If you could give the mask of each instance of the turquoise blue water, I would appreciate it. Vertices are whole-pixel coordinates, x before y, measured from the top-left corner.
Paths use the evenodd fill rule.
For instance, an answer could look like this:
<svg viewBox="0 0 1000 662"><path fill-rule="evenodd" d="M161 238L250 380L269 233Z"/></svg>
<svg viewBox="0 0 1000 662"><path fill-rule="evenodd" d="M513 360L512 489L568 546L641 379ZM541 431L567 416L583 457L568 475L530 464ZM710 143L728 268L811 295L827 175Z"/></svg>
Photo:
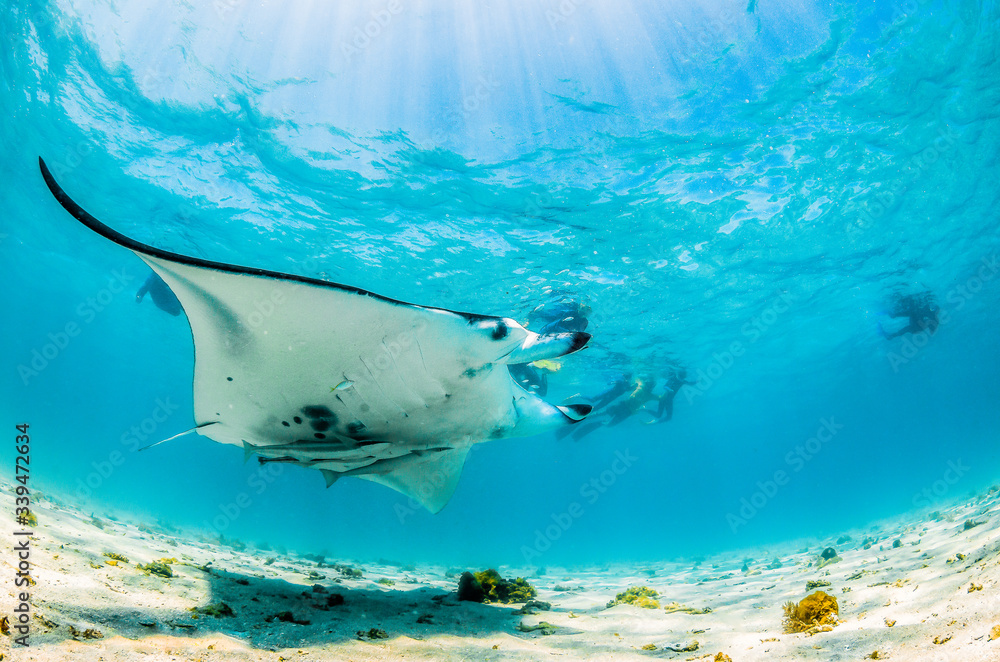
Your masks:
<svg viewBox="0 0 1000 662"><path fill-rule="evenodd" d="M758 3L600 3L595 0L481 5L460 2L264 3L224 0L212 4L17 0L0 14L8 44L0 53L3 146L0 237L4 425L31 424L33 485L98 513L124 513L214 535L339 556L448 563L549 565L671 558L822 535L963 496L1000 479L1000 311L1000 177L1000 10L995 2ZM590 305L591 347L562 361L547 398L595 395L620 371L653 371L682 364L696 383L679 391L671 422L645 426L641 416L574 441L550 434L476 445L451 504L433 516L384 487L352 479L325 489L320 475L291 467L268 474L237 450L191 435L138 454L133 449L193 426L193 346L187 323L133 297L150 271L131 253L82 228L53 201L37 172L39 155L80 203L117 230L147 244L202 258L328 279L412 302L524 320L555 292L570 293ZM942 313L936 332L887 339L894 294L932 292ZM4 470L12 473L13 449L4 445Z"/></svg>

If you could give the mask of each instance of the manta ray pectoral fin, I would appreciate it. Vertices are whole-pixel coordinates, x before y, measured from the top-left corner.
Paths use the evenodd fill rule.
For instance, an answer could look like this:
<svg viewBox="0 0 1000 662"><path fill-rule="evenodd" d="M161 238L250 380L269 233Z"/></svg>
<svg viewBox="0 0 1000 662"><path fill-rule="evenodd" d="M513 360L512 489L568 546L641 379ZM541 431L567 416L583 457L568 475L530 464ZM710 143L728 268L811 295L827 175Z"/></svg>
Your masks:
<svg viewBox="0 0 1000 662"><path fill-rule="evenodd" d="M438 513L448 502L456 489L469 451L468 447L440 451L400 465L388 472L359 475L358 477L384 485L405 495L419 503L433 514Z"/></svg>
<svg viewBox="0 0 1000 662"><path fill-rule="evenodd" d="M338 473L334 471L326 469L319 469L325 480L327 488L331 487L340 477Z"/></svg>
<svg viewBox="0 0 1000 662"><path fill-rule="evenodd" d="M204 429L210 426L217 425L217 422L209 422L184 431L162 440L138 449L139 453L140 452L145 450L194 432L200 432Z"/></svg>
<svg viewBox="0 0 1000 662"><path fill-rule="evenodd" d="M551 359L575 352L586 346L592 336L584 332L550 334L542 335L529 332L520 347L515 348L506 358L506 364L522 364L545 359Z"/></svg>

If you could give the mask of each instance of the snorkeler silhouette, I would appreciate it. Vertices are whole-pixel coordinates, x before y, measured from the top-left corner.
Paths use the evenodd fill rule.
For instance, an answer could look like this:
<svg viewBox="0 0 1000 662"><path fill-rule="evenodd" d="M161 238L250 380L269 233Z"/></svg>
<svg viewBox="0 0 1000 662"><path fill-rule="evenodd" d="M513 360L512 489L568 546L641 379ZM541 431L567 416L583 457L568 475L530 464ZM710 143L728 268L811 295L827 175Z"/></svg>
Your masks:
<svg viewBox="0 0 1000 662"><path fill-rule="evenodd" d="M614 408L610 406L634 387L631 374L623 372L614 376L607 388L590 398L593 407L591 416L586 421L567 428L561 429L556 432L558 439L571 435L575 441L579 441L597 429L608 424L609 416Z"/></svg>
<svg viewBox="0 0 1000 662"><path fill-rule="evenodd" d="M683 385L694 383L686 380L686 369L678 366L671 366L669 374L665 382L648 373L642 375L633 381L630 375L622 375L614 380L611 386L593 398L593 413L587 422L577 425L565 432L560 431L559 436L563 437L571 434L575 441L579 441L601 427L614 427L634 416L645 414L650 417L644 424L664 423L671 420L673 412L673 402L676 395Z"/></svg>
<svg viewBox="0 0 1000 662"><path fill-rule="evenodd" d="M573 295L559 292L551 292L549 301L538 306L529 314L528 325L534 332L542 334L581 332L586 330L589 322L588 316L592 309Z"/></svg>
<svg viewBox="0 0 1000 662"><path fill-rule="evenodd" d="M156 273L152 273L136 293L136 302L140 304L147 292L157 307L171 315L178 316L181 311L181 307L180 303L176 297L166 284Z"/></svg>
<svg viewBox="0 0 1000 662"><path fill-rule="evenodd" d="M879 322L878 327L880 334L887 339L892 339L910 333L918 333L925 332L931 336L937 329L940 322L940 309L932 292L926 291L916 294L896 296L889 316L895 318L905 317L909 319L906 325L899 329L890 333L886 332Z"/></svg>
<svg viewBox="0 0 1000 662"><path fill-rule="evenodd" d="M653 420L649 423L657 423L671 421L673 412L673 401L682 386L694 384L696 382L687 380L687 372L685 368L681 367L674 367L665 384L663 394L659 396L656 412Z"/></svg>
<svg viewBox="0 0 1000 662"><path fill-rule="evenodd" d="M547 302L538 306L529 314L527 326L533 331L540 334L568 333L583 332L589 324L587 316L591 309L570 294L553 293L552 298ZM527 364L507 365L512 378L526 390L539 396L546 396L548 383L548 373L559 371L560 363L552 360L545 360Z"/></svg>

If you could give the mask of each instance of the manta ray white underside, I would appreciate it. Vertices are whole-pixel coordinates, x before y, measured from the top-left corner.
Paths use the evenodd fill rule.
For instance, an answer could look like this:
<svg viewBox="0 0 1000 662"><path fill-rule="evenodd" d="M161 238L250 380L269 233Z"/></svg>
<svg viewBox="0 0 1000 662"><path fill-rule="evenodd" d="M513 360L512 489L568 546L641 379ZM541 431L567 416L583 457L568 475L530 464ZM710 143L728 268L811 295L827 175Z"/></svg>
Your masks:
<svg viewBox="0 0 1000 662"><path fill-rule="evenodd" d="M355 476L380 483L419 501L432 513L441 510L453 494L470 447L481 441L536 433L577 422L591 411L588 405L553 406L523 389L512 379L506 366L560 356L583 348L591 337L585 333L537 335L513 320L408 304L347 286L304 277L208 261L164 251L130 239L97 220L68 197L39 158L44 182L62 206L88 228L135 253L165 281L180 301L191 326L195 349L194 414L198 433L218 442L240 446L263 462L288 462L322 471L328 486L343 476Z"/></svg>

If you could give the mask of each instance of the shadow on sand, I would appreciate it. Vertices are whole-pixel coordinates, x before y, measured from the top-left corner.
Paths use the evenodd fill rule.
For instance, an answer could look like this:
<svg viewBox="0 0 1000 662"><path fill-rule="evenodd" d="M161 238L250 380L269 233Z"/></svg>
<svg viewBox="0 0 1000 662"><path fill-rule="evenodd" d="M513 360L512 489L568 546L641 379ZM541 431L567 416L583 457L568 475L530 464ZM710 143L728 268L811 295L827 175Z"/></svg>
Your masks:
<svg viewBox="0 0 1000 662"><path fill-rule="evenodd" d="M173 592L163 585L174 584L174 589L208 584L208 598L199 601L198 608L230 614L215 616L186 609L125 606L115 609L62 605L93 624L106 636L113 634L137 641L160 633L183 638L197 638L220 634L242 640L246 645L260 649L303 648L352 640L377 641L404 636L417 641L441 636L486 637L502 633L521 635L516 629L521 617L511 607L458 601L454 592L413 584L414 589L396 588L350 588L324 577L311 587L275 578L267 578L186 564L175 564L173 578L136 574L129 583L134 590ZM55 627L46 632L45 643L56 643L72 638L68 627ZM59 611L59 605L49 605Z"/></svg>

